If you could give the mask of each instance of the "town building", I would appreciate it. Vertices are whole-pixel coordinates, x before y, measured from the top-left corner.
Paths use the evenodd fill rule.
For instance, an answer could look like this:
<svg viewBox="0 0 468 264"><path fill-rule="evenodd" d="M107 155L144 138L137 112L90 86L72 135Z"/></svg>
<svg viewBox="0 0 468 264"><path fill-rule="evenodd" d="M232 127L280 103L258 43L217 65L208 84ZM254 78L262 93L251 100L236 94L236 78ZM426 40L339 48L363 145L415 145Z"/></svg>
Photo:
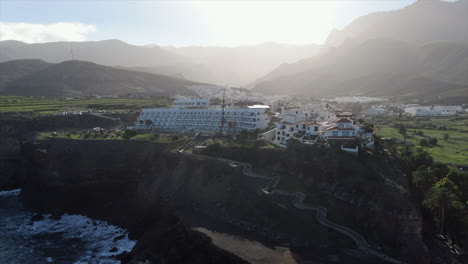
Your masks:
<svg viewBox="0 0 468 264"><path fill-rule="evenodd" d="M405 112L413 116L451 116L456 114L462 111L462 107L460 106L413 106L405 108Z"/></svg>
<svg viewBox="0 0 468 264"><path fill-rule="evenodd" d="M224 107L217 105L211 105L208 99L189 99L185 100L175 100L171 108L151 109L143 109L138 117L134 128L139 129L156 129L164 131L181 132L193 132L214 133L221 130L222 120L224 121L222 132L229 133L235 133L246 130L264 129L268 127L269 117L266 112L269 106L260 104L257 102L240 102Z"/></svg>
<svg viewBox="0 0 468 264"><path fill-rule="evenodd" d="M362 132L363 132L361 127L354 118L341 117L333 123L324 128L324 134L323 132L324 139L328 142L350 142L354 141L359 137L360 137Z"/></svg>
<svg viewBox="0 0 468 264"><path fill-rule="evenodd" d="M341 117L332 122L319 122L303 120L294 123L285 121L279 123L274 134L273 142L278 145L285 147L291 139L304 144L327 143L333 145L341 146L342 150L346 151L357 152L359 149L373 145L373 136L371 132L366 132L358 121L353 117Z"/></svg>

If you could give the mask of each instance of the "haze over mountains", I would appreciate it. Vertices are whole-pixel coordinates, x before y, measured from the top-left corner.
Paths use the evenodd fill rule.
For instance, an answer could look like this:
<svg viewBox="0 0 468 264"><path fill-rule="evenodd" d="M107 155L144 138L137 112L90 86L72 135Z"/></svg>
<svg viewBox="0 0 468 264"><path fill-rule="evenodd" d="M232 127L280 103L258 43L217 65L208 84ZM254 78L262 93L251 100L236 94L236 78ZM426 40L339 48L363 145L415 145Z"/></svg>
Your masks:
<svg viewBox="0 0 468 264"><path fill-rule="evenodd" d="M67 97L76 96L99 95L141 95L162 96L185 95L197 95L185 87L200 84L198 83L163 75L152 74L121 69L96 64L89 62L75 60L62 62L57 64L52 64L39 60L18 60L0 63L0 80L7 80L9 81L0 83L0 92L6 94L33 96Z"/></svg>
<svg viewBox="0 0 468 264"><path fill-rule="evenodd" d="M468 96L468 1L462 0L452 3L435 0L421 0L401 10L376 13L359 18L343 30L332 32L319 55L291 64L283 64L270 73L251 84L255 91L270 94L280 94L318 96L353 95L385 96L432 97Z"/></svg>
<svg viewBox="0 0 468 264"><path fill-rule="evenodd" d="M15 62L0 64L0 89L5 93L29 95L40 95L119 94L145 92L174 95L188 93L184 86L197 82L235 86L247 86L257 92L272 94L322 97L344 95L391 96L418 98L454 97L468 99L468 0L460 0L456 2L444 2L437 0L420 0L400 10L374 13L359 18L342 30L331 32L324 46L312 45L286 45L271 43L249 46L227 47L160 47L156 45L136 46L117 40L74 42L56 42L37 44L28 44L16 41L0 41L0 62L19 60ZM78 61L63 62L73 58Z"/></svg>
<svg viewBox="0 0 468 264"><path fill-rule="evenodd" d="M252 82L259 77L266 74L284 62L295 62L301 59L310 57L318 53L319 45L285 45L273 43L268 43L252 46L224 47L160 47L156 45L140 46L134 46L118 40L105 40L103 41L68 42L57 42L30 44L17 41L0 41L0 62L24 59L38 59L52 63L57 63L72 59L88 61L107 66L127 67L134 70L180 77L190 80L221 85L242 86Z"/></svg>

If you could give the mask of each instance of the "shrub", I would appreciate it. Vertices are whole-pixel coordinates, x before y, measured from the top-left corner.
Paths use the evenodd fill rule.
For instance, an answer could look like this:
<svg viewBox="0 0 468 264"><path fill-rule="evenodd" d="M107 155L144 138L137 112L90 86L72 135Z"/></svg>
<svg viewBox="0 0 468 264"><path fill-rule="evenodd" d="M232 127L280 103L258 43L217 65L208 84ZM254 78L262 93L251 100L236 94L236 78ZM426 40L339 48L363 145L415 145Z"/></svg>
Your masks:
<svg viewBox="0 0 468 264"><path fill-rule="evenodd" d="M422 146L426 147L429 146L429 142L425 139L421 139L419 142L419 145Z"/></svg>
<svg viewBox="0 0 468 264"><path fill-rule="evenodd" d="M438 139L436 138L431 138L430 140L429 138L429 143L432 145L437 145Z"/></svg>
<svg viewBox="0 0 468 264"><path fill-rule="evenodd" d="M136 133L134 130L132 130L127 129L123 132L122 137L124 139L129 139L137 134Z"/></svg>

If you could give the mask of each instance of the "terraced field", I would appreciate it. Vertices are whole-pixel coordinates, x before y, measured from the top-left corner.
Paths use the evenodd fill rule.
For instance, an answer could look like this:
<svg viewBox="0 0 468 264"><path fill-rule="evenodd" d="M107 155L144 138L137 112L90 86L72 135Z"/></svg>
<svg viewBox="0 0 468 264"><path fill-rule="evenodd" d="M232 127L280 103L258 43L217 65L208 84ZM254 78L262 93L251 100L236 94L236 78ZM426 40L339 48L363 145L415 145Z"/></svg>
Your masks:
<svg viewBox="0 0 468 264"><path fill-rule="evenodd" d="M405 126L407 130L407 135L406 140L414 145L422 147L433 157L435 161L451 164L468 164L468 115L462 115L455 117L426 117L408 118L401 120L398 119L376 120L378 125L375 126L375 134L385 138L392 138L397 140L404 141L403 135L398 132L396 125L401 124ZM433 144L429 146L421 146L420 142L425 139L429 140L433 138L437 138L437 144Z"/></svg>
<svg viewBox="0 0 468 264"><path fill-rule="evenodd" d="M126 112L132 110L136 111L145 108L160 108L167 107L171 104L170 99L166 97L144 98L98 98L94 97L87 99L59 99L42 97L8 96L0 95L0 114L27 114L34 115L55 114L60 112L69 111L97 110Z"/></svg>

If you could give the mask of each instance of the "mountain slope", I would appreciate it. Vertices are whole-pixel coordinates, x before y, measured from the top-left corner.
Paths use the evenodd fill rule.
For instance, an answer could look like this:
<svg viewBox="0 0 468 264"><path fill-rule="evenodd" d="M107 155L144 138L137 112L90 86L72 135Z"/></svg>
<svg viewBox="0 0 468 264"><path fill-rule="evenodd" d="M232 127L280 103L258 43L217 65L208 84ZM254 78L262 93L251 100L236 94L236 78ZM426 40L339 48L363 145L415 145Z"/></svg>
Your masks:
<svg viewBox="0 0 468 264"><path fill-rule="evenodd" d="M468 43L468 0L459 0L456 2L448 2L437 0L418 0L417 2L402 9L398 10L374 13L358 18L342 30L334 30L329 36L324 47L336 47L342 44L348 39L362 43L367 40L375 38L381 38L398 40L420 45L439 40Z"/></svg>
<svg viewBox="0 0 468 264"><path fill-rule="evenodd" d="M361 44L348 44L332 50L327 53L290 65L283 65L260 80L253 90L269 94L284 94L318 96L353 95L406 96L438 96L455 89L460 95L468 96L468 81L466 76L468 71L468 45L439 42L426 45L419 47L406 43L388 40L370 40ZM436 89L437 85L441 89Z"/></svg>
<svg viewBox="0 0 468 264"><path fill-rule="evenodd" d="M360 94L364 95L407 96L414 97L458 95L468 97L468 20L468 0L461 0L451 3L434 0L421 0L401 10L375 13L359 18L342 31L332 33L321 51L319 55L295 63L282 65L253 83L254 90L269 94L285 94L319 96Z"/></svg>
<svg viewBox="0 0 468 264"><path fill-rule="evenodd" d="M8 94L34 96L57 96L61 97L72 96L97 95L126 95L131 94L162 95L167 96L180 94L183 95L194 95L191 91L186 88L187 85L196 85L197 83L162 75L158 75L126 70L105 66L95 64L90 62L78 61L68 61L57 64L54 64L41 70L17 79L10 82L6 85L4 93ZM22 61L27 65L30 61Z"/></svg>
<svg viewBox="0 0 468 264"><path fill-rule="evenodd" d="M52 65L41 60L37 60L31 59L33 60L16 60L3 63L0 63L0 91L5 89L6 84L14 80L19 79L33 73L44 69Z"/></svg>
<svg viewBox="0 0 468 264"><path fill-rule="evenodd" d="M315 55L320 47L316 45L285 45L273 43L266 43L258 45L231 47L160 47L156 45L142 46L134 46L118 40L91 41L79 42L55 42L31 44L9 40L0 42L0 62L24 59L38 59L53 63L58 63L72 59L88 61L103 65L125 67L140 71L180 77L196 81L226 85L237 86L245 85L269 72L282 63L287 62L291 63Z"/></svg>
<svg viewBox="0 0 468 264"><path fill-rule="evenodd" d="M105 40L103 41L67 42L55 42L28 44L16 41L6 41L0 42L0 62L11 60L26 59L39 59L53 63L57 63L72 59L72 49L74 59L93 62L99 64L110 66L141 66L169 64L185 60L182 58L158 47L159 46L150 47L136 46L128 44L119 40Z"/></svg>

